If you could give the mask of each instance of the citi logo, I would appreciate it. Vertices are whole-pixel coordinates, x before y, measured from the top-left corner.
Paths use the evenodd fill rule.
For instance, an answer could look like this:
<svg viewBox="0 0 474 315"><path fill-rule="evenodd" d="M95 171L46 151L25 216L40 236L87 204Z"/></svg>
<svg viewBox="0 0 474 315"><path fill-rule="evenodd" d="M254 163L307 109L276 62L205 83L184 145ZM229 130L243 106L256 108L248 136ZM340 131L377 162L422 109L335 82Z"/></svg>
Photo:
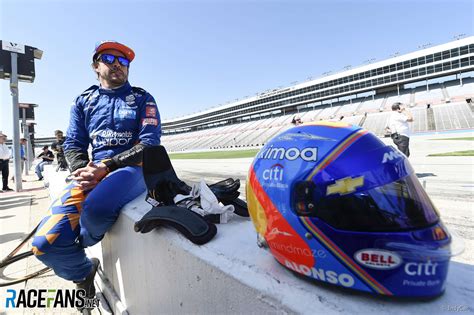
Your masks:
<svg viewBox="0 0 474 315"><path fill-rule="evenodd" d="M283 180L284 168L281 164L274 164L274 165L269 168L271 169L265 169L262 174L263 179L266 180L270 180L281 181Z"/></svg>
<svg viewBox="0 0 474 315"><path fill-rule="evenodd" d="M274 148L272 144L269 148L266 148L259 153L258 158L262 159L277 160L284 160L293 161L299 159L309 162L313 162L317 161L317 147L308 147L301 150L301 152L299 148L292 147L288 148L275 147Z"/></svg>
<svg viewBox="0 0 474 315"><path fill-rule="evenodd" d="M435 276L437 272L438 263L432 263L429 259L428 261L424 263L420 262L410 262L405 264L405 273L410 276Z"/></svg>

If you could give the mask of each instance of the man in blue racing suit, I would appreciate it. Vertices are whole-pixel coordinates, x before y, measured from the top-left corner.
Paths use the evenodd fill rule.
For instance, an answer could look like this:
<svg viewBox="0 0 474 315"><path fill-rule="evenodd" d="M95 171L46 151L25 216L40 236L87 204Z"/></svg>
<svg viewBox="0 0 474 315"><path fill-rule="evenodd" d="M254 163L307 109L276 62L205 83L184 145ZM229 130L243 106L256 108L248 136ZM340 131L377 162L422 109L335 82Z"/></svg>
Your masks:
<svg viewBox="0 0 474 315"><path fill-rule="evenodd" d="M37 258L52 269L59 277L76 282L78 287L86 290L88 297L93 297L95 293L93 279L99 264L98 260L87 258L83 249L99 242L117 219L121 208L146 190L141 168L142 152L145 147L159 145L161 133L159 113L154 98L143 89L131 86L128 81L129 66L135 55L132 49L122 44L111 41L100 42L94 51L92 66L97 75L100 86L92 86L75 99L71 109L70 122L64 147L64 152L74 179L63 191L49 209L48 214L42 221L33 239L33 251ZM88 154L88 146L92 145L92 160Z"/></svg>

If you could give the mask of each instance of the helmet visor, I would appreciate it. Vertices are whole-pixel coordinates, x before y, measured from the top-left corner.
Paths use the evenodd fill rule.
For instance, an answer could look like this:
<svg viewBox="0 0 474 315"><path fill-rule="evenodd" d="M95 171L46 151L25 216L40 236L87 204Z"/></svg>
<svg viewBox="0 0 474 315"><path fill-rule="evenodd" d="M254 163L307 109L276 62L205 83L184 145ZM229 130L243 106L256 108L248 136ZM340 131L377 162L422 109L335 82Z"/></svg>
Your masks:
<svg viewBox="0 0 474 315"><path fill-rule="evenodd" d="M313 211L307 215L319 218L335 228L344 230L361 231L397 231L421 228L429 226L438 222L439 216L431 201L415 175L413 173L405 177L393 182L380 186L346 195L326 195L326 187L316 186L313 197L315 199Z"/></svg>

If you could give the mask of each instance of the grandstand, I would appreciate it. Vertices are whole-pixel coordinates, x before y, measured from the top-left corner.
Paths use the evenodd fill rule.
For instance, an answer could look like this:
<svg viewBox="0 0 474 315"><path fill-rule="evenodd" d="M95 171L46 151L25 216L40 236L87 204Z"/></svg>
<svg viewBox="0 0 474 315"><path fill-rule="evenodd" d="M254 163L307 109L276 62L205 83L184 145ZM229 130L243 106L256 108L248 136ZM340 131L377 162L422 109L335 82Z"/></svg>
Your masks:
<svg viewBox="0 0 474 315"><path fill-rule="evenodd" d="M178 118L163 121L163 132L162 143L171 151L192 151L237 148L242 147L260 147L274 135L293 126L292 122L296 115L303 122L325 120L340 120L363 127L382 137L391 112L391 104L398 101L408 105L414 115L413 132L427 132L474 128L473 111L474 107L471 101L474 96L474 36L470 37L410 53L281 89L274 89L227 105Z"/></svg>
<svg viewBox="0 0 474 315"><path fill-rule="evenodd" d="M408 105L414 116L412 130L416 133L464 129L474 129L473 106L471 102L474 96L474 36L458 40L413 52L284 88L269 90L251 97L221 106L178 118L163 120L162 125L163 132L162 143L171 151L195 151L251 147L260 147L276 134L293 126L292 121L297 115L304 122L324 120L339 120L363 127L382 137L391 111L391 104L398 101ZM46 144L50 144L52 139L47 139Z"/></svg>

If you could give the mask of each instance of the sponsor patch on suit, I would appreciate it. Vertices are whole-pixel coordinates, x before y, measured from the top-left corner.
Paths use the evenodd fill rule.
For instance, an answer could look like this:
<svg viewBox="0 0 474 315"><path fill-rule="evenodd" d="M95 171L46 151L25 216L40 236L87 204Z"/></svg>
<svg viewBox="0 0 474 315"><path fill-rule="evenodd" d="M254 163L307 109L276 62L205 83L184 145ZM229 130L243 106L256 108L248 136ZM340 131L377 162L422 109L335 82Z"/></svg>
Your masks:
<svg viewBox="0 0 474 315"><path fill-rule="evenodd" d="M142 126L149 125L157 126L158 124L158 119L154 118L146 118L142 119Z"/></svg>

